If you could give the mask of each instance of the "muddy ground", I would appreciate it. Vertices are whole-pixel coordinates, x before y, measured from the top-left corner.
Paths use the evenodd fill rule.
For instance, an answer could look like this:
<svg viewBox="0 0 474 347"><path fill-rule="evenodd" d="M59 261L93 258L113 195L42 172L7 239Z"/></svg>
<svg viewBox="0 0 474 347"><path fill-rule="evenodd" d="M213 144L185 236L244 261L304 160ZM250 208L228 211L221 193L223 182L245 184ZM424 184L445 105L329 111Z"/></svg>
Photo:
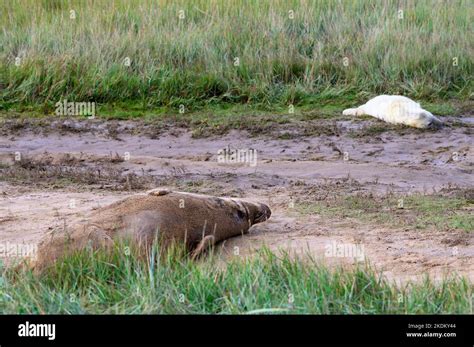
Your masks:
<svg viewBox="0 0 474 347"><path fill-rule="evenodd" d="M363 249L364 261L368 260L389 278L397 281L418 280L427 273L437 280L447 274L457 273L474 280L474 233L455 228L416 228L406 223L382 223L351 217L334 216L322 213L301 213L301 205L327 201L350 195L371 197L404 196L415 194L461 194L472 202L474 159L472 133L474 121L472 117L445 118L449 125L438 131L426 131L389 126L377 120L321 120L272 126L265 134L256 134L248 130L232 130L224 134L206 133L207 137L196 137L196 133L182 125L157 129L139 122L123 121L105 122L97 120L63 120L31 124L12 120L2 122L0 145L0 243L35 243L52 227L69 223L93 209L113 202L131 194L138 194L159 186L214 195L240 197L269 203L273 212L271 220L252 228L250 234L225 241L216 249L223 258L250 255L263 245L296 253L308 253L325 263L349 266L360 261L353 256L328 256L328 245L354 245ZM224 148L257 150L257 165L218 162L218 151Z"/></svg>

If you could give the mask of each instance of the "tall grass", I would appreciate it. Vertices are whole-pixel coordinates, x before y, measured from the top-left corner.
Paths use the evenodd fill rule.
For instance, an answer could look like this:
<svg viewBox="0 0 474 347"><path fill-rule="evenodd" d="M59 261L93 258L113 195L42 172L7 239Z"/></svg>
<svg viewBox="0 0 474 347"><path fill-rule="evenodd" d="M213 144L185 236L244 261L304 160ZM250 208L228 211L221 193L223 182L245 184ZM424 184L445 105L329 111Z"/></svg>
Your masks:
<svg viewBox="0 0 474 347"><path fill-rule="evenodd" d="M473 42L468 34L472 31L473 2L468 0L444 1L306 0L229 0L94 1L90 0L1 0L0 64L2 109L13 105L40 104L49 107L61 99L107 103L136 100L146 107L183 105L190 109L209 104L232 103L246 103L267 106L308 103L340 97L361 98L380 93L400 93L417 98L469 98L472 94ZM75 10L76 18L70 19L70 10ZM126 56L132 64L125 67ZM180 10L186 18L179 19Z"/></svg>
<svg viewBox="0 0 474 347"><path fill-rule="evenodd" d="M377 313L472 313L472 285L464 279L453 277L435 285L427 279L422 283L400 287L389 283L368 266L363 266L350 270L337 269L329 270L309 257L298 260L284 254L277 255L265 249L251 259L236 259L224 265L211 256L195 263L178 251L173 251L161 257L154 251L146 262L133 256L134 251L126 252L123 246L118 246L110 253L86 251L70 256L38 277L28 270L7 269L2 271L0 286L0 312L5 313L163 313L167 314L186 313L225 313L229 314L260 313L368 314Z"/></svg>

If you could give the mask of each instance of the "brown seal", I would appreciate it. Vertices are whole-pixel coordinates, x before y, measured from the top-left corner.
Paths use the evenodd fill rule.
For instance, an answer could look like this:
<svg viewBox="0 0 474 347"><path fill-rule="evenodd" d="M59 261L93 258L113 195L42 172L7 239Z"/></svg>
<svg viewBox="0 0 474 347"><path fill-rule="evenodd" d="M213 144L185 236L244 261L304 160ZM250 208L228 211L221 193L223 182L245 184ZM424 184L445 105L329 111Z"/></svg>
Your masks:
<svg viewBox="0 0 474 347"><path fill-rule="evenodd" d="M152 245L155 240L159 239L162 246L168 245L173 241L183 242L194 258L214 244L231 237L247 233L252 225L265 221L270 217L271 211L267 205L230 198L224 198L180 192L157 189L151 191L146 195L135 195L92 212L87 219L77 223L64 230L49 232L39 244L35 269L42 269L67 253L78 250L90 245L95 249L112 245L118 238L125 237L134 241L146 249Z"/></svg>

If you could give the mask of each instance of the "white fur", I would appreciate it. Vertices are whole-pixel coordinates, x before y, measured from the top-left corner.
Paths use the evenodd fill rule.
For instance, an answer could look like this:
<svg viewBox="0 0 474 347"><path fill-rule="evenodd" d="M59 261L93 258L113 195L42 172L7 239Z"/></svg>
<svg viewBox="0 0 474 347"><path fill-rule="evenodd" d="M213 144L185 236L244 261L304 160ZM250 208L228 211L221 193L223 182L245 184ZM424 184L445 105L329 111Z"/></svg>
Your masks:
<svg viewBox="0 0 474 347"><path fill-rule="evenodd" d="M402 124L418 128L439 127L442 123L428 111L423 109L420 105L407 97L396 95L380 95L368 101L367 103L356 108L347 109L343 111L343 115L351 115L355 116L364 115L369 115L393 124Z"/></svg>

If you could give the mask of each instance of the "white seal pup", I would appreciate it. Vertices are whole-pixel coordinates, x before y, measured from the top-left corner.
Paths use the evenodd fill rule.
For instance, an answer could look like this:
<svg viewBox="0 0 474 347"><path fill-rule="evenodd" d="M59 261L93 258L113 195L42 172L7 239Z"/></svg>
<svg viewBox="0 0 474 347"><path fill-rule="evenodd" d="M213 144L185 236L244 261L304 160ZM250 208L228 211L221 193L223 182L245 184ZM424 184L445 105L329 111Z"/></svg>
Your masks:
<svg viewBox="0 0 474 347"><path fill-rule="evenodd" d="M413 127L420 128L439 128L443 125L441 121L428 111L421 108L420 104L406 97L398 95L381 95L373 98L363 105L356 108L350 108L343 111L343 115L350 115L354 116L369 115L392 124L402 124Z"/></svg>

